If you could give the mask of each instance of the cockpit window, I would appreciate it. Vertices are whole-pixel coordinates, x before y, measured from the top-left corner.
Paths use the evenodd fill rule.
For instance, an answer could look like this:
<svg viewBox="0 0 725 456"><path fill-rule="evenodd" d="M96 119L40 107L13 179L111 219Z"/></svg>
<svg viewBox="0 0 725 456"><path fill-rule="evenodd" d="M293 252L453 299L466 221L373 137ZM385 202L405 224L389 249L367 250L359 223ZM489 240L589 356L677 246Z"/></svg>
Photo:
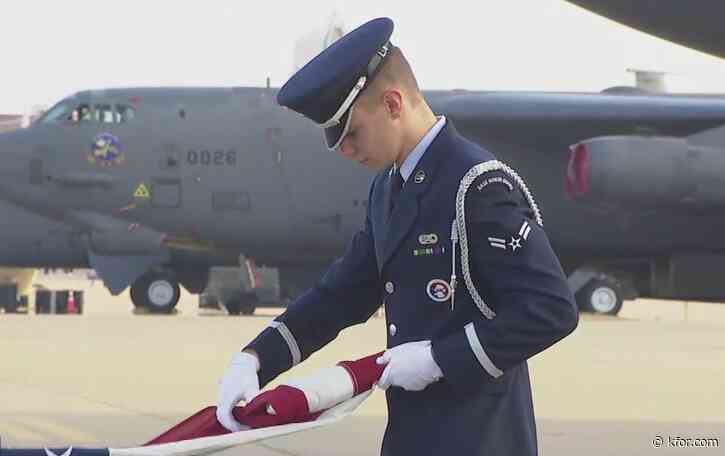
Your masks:
<svg viewBox="0 0 725 456"><path fill-rule="evenodd" d="M93 119L90 105L86 103L80 103L73 112L68 120L74 123L85 122L91 122Z"/></svg>
<svg viewBox="0 0 725 456"><path fill-rule="evenodd" d="M111 124L115 123L119 123L116 118L116 114L110 104L96 104L94 111L94 119L96 123Z"/></svg>
<svg viewBox="0 0 725 456"><path fill-rule="evenodd" d="M119 116L120 123L129 122L135 118L135 109L130 106L120 104L116 104L116 110Z"/></svg>
<svg viewBox="0 0 725 456"><path fill-rule="evenodd" d="M51 109L42 117L41 122L46 123L55 123L64 121L69 115L73 109L73 104L66 102L59 103Z"/></svg>
<svg viewBox="0 0 725 456"><path fill-rule="evenodd" d="M126 123L134 119L136 114L134 108L128 105L118 103L114 104L110 103L100 103L92 104L84 102L61 102L50 110L46 114L40 121L44 123L55 123L78 124L92 123L101 124L117 124Z"/></svg>

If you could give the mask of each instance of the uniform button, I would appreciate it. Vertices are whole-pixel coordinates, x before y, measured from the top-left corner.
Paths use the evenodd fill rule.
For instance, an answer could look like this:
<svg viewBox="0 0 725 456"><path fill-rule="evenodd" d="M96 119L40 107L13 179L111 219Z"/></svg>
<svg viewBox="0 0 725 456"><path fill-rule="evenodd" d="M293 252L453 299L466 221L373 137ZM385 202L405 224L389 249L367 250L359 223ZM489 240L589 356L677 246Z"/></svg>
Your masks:
<svg viewBox="0 0 725 456"><path fill-rule="evenodd" d="M395 287L393 283L389 281L385 284L385 289L388 294L390 294L394 293Z"/></svg>
<svg viewBox="0 0 725 456"><path fill-rule="evenodd" d="M389 332L390 336L395 336L397 332L397 328L394 324L390 324L389 327Z"/></svg>

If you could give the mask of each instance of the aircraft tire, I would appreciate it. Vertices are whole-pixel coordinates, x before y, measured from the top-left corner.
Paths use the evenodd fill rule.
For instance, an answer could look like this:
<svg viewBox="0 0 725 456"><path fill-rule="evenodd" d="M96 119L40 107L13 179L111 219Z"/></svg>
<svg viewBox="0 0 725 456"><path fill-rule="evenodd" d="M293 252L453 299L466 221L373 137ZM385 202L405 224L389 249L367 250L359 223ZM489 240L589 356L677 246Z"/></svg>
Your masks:
<svg viewBox="0 0 725 456"><path fill-rule="evenodd" d="M623 304L623 294L622 289L617 281L609 278L605 278L601 279L597 278L589 282L577 295L577 302L580 309L600 315L609 315L616 316L620 311Z"/></svg>
<svg viewBox="0 0 725 456"><path fill-rule="evenodd" d="M224 306L230 315L239 315L240 313L244 315L252 315L256 308L258 301L256 294L252 293L245 293L237 292L224 302Z"/></svg>
<svg viewBox="0 0 725 456"><path fill-rule="evenodd" d="M226 300L225 300L223 304L229 315L239 315L241 311L241 293L235 293Z"/></svg>
<svg viewBox="0 0 725 456"><path fill-rule="evenodd" d="M178 282L169 275L161 273L151 273L140 278L132 285L131 296L135 307L141 307L145 308L152 313L171 313L178 303L180 296L180 286Z"/></svg>
<svg viewBox="0 0 725 456"><path fill-rule="evenodd" d="M134 308L141 308L145 305L141 297L143 294L143 290L139 290L140 286L139 288L136 284L142 282L142 279L139 279L131 286L130 291L130 297Z"/></svg>
<svg viewBox="0 0 725 456"><path fill-rule="evenodd" d="M256 309L259 300L258 299L255 293L248 293L242 301L241 313L244 315L253 315Z"/></svg>

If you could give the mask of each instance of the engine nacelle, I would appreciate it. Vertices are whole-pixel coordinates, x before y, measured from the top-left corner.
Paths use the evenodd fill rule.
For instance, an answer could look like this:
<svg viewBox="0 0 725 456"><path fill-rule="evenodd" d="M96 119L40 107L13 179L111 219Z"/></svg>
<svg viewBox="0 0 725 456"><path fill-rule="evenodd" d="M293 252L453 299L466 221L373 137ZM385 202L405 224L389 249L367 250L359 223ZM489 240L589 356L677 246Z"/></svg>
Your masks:
<svg viewBox="0 0 725 456"><path fill-rule="evenodd" d="M687 139L668 137L611 136L588 139L572 146L566 174L566 192L576 201L589 204L615 204L620 206L693 208L725 206L725 150L688 144Z"/></svg>

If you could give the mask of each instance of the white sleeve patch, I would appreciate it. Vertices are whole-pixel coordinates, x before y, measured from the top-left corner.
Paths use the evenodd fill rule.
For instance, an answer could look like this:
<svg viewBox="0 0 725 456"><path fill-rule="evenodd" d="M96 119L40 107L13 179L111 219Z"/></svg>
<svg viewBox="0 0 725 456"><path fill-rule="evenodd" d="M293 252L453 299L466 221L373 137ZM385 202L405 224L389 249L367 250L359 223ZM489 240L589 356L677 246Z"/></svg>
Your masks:
<svg viewBox="0 0 725 456"><path fill-rule="evenodd" d="M465 332L470 346L475 356L480 364L486 372L490 374L492 377L497 378L503 375L502 371L496 367L486 353L481 344L474 327L473 323L470 323L465 326Z"/></svg>
<svg viewBox="0 0 725 456"><path fill-rule="evenodd" d="M282 322L277 321L273 320L269 326L276 329L280 334L287 344L290 351L291 356L292 360L292 366L298 365L301 361L301 352L297 342L293 335L287 326Z"/></svg>

